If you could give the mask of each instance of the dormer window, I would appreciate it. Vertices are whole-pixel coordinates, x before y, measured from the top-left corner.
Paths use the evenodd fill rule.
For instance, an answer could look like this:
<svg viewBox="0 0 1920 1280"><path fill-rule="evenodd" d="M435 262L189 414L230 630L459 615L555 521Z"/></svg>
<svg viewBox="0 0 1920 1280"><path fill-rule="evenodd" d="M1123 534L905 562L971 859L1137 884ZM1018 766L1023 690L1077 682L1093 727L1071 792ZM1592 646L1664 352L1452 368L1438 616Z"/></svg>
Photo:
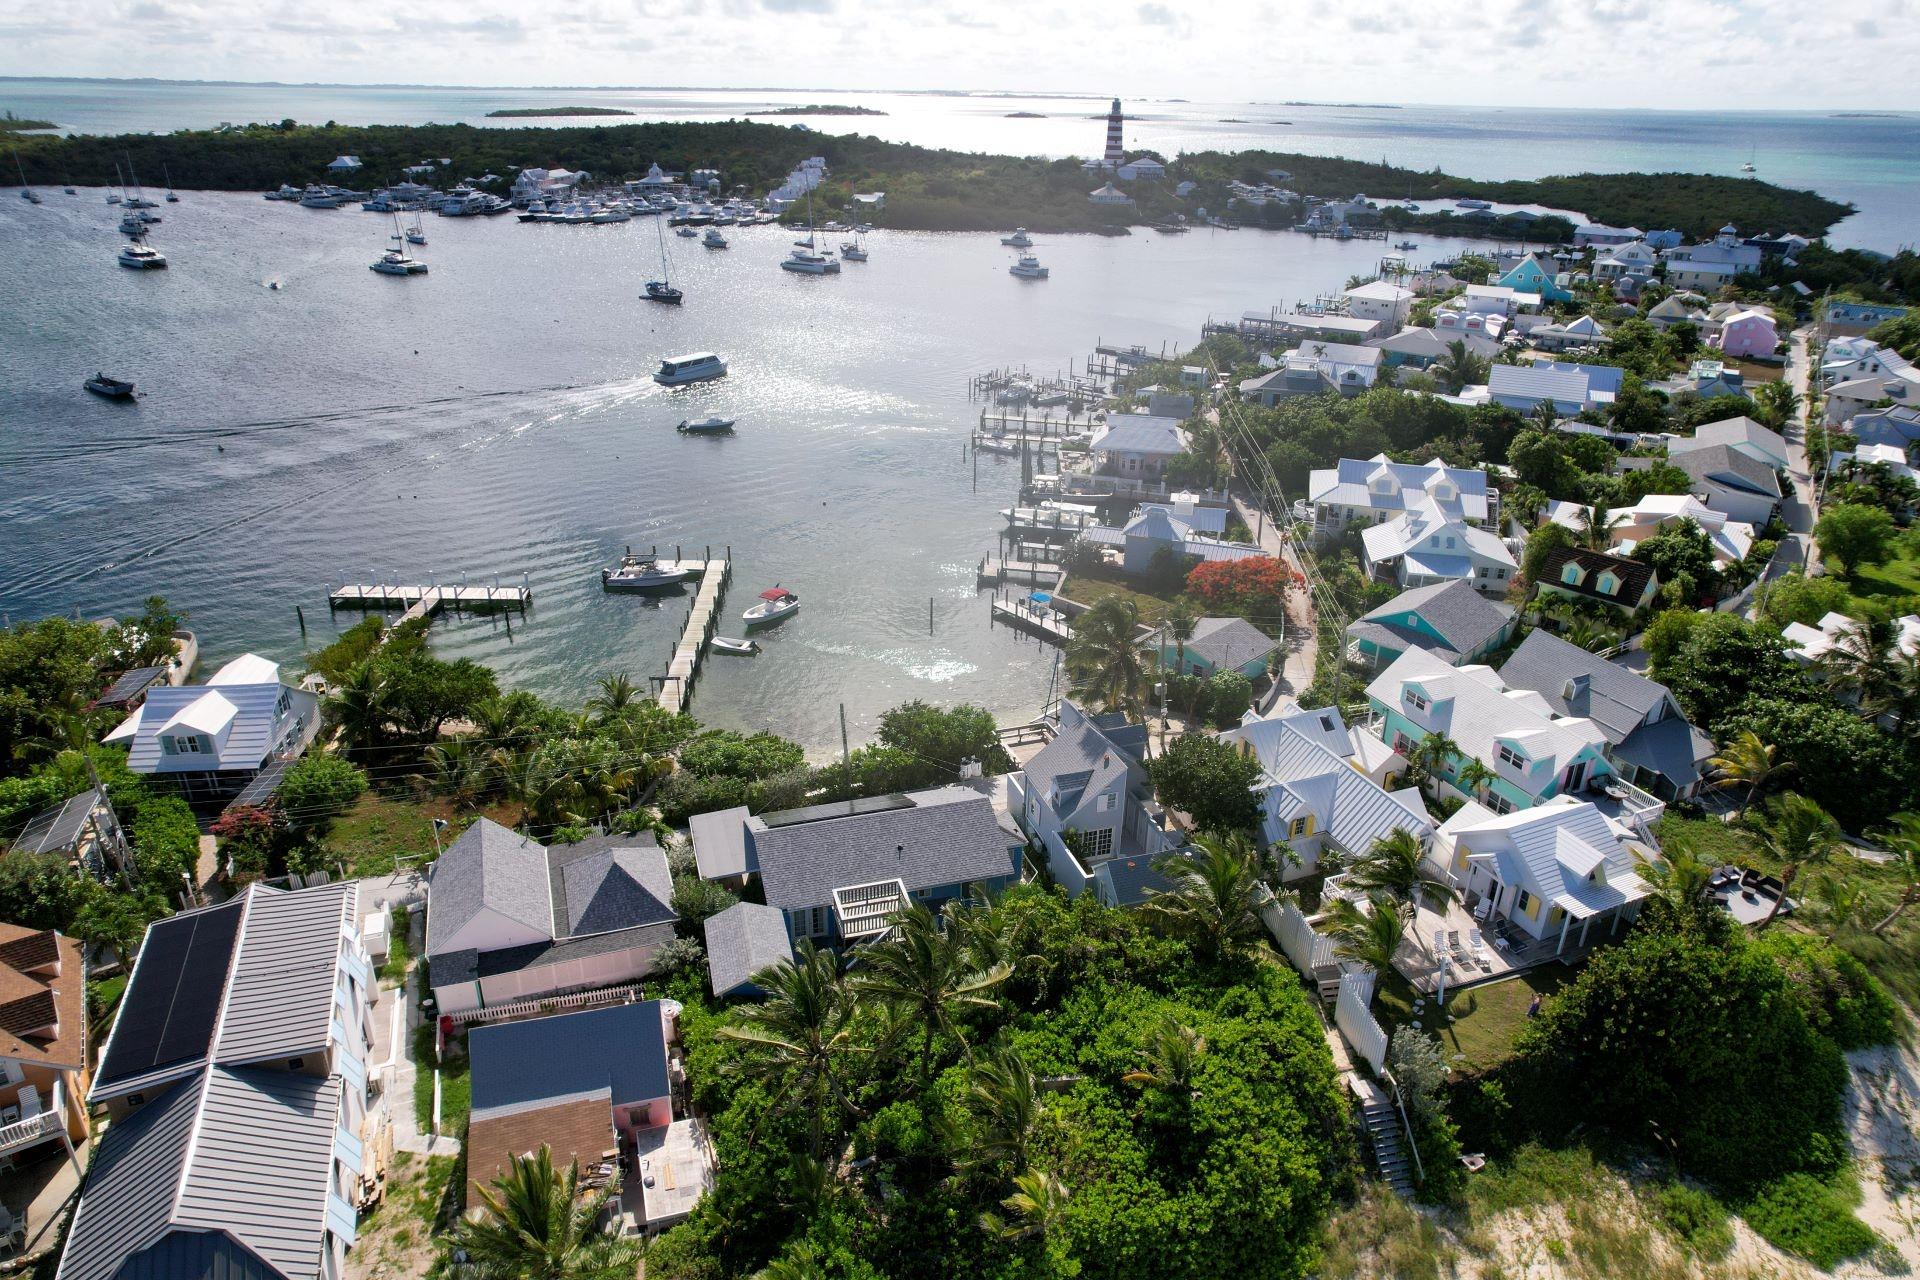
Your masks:
<svg viewBox="0 0 1920 1280"><path fill-rule="evenodd" d="M1616 575L1610 569L1602 572L1597 581L1597 588L1601 594L1611 595L1617 592L1620 584Z"/></svg>
<svg viewBox="0 0 1920 1280"><path fill-rule="evenodd" d="M1406 693L1406 702L1415 709L1424 712L1430 707L1429 699L1416 689L1409 689Z"/></svg>
<svg viewBox="0 0 1920 1280"><path fill-rule="evenodd" d="M1561 575L1562 582L1568 585L1579 585L1584 575L1581 570L1576 564L1570 562L1563 567Z"/></svg>
<svg viewBox="0 0 1920 1280"><path fill-rule="evenodd" d="M1500 743L1496 752L1499 761L1517 770L1525 771L1530 768L1530 762L1513 747L1505 743Z"/></svg>

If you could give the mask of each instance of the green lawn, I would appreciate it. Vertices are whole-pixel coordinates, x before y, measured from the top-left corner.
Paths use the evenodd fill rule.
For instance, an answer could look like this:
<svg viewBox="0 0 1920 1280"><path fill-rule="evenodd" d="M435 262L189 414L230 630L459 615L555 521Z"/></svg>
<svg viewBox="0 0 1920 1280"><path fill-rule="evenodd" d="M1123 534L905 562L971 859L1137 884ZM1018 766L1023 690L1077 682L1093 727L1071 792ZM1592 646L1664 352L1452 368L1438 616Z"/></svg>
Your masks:
<svg viewBox="0 0 1920 1280"><path fill-rule="evenodd" d="M1438 1035L1444 1052L1460 1070L1479 1071L1495 1066L1511 1055L1513 1044L1526 1022L1526 1011L1535 993L1548 998L1573 979L1577 972L1566 965L1553 964L1527 971L1523 974L1447 995L1443 1025L1436 1026L1430 997L1418 1017L1424 1030ZM1415 1020L1413 1001L1422 998L1397 971L1377 987L1374 1010L1383 1028L1390 1034L1397 1026Z"/></svg>
<svg viewBox="0 0 1920 1280"><path fill-rule="evenodd" d="M397 987L404 984L406 974L412 959L408 909L404 906L395 906L390 913L390 929L389 952L387 958L380 967L379 976Z"/></svg>
<svg viewBox="0 0 1920 1280"><path fill-rule="evenodd" d="M416 1065L414 1096L417 1123L422 1133L432 1133L434 1069L440 1066L442 1134L463 1138L470 1107L471 1091L468 1060L463 1052L445 1064L438 1063L434 1053L435 1035L434 1023L430 1020L415 1029L413 1046Z"/></svg>
<svg viewBox="0 0 1920 1280"><path fill-rule="evenodd" d="M1887 563L1863 569L1851 576L1842 578L1853 594L1856 605L1869 601L1885 603L1920 594L1920 552L1911 546L1896 542L1896 554Z"/></svg>
<svg viewBox="0 0 1920 1280"><path fill-rule="evenodd" d="M1108 598L1130 599L1139 607L1142 620L1151 624L1162 621L1171 613L1172 599L1140 590L1137 582L1123 578L1116 573L1106 574L1075 573L1070 576L1062 593L1070 600L1091 607Z"/></svg>
<svg viewBox="0 0 1920 1280"><path fill-rule="evenodd" d="M324 844L330 857L345 863L351 876L358 878L392 873L399 858L432 857L434 849L431 821L438 816L451 824L441 835L442 846L463 831L480 813L461 810L443 797L368 792L334 822ZM519 816L508 804L479 811L510 826Z"/></svg>

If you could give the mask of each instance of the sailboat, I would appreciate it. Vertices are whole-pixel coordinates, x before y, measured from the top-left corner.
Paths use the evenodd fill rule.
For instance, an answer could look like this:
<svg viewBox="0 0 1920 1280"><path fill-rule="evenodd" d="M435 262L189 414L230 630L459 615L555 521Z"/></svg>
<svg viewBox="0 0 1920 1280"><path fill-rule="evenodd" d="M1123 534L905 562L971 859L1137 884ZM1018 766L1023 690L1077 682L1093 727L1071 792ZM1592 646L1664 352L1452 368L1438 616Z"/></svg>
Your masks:
<svg viewBox="0 0 1920 1280"><path fill-rule="evenodd" d="M1757 172L1754 160L1756 152L1754 149L1750 149L1749 161L1743 163L1740 167L1741 172L1751 174Z"/></svg>
<svg viewBox="0 0 1920 1280"><path fill-rule="evenodd" d="M163 176L167 182L167 187L164 199L169 203L175 203L179 202L179 198L171 187L170 172L165 164L163 164Z"/></svg>
<svg viewBox="0 0 1920 1280"><path fill-rule="evenodd" d="M661 259L661 279L646 282L643 297L649 300L678 306L683 300L683 294L681 290L671 285L664 235L664 219L655 219Z"/></svg>
<svg viewBox="0 0 1920 1280"><path fill-rule="evenodd" d="M19 174L21 183L21 197L30 203L38 205L42 202L41 197L27 184L19 153L16 147L16 169Z"/></svg>
<svg viewBox="0 0 1920 1280"><path fill-rule="evenodd" d="M840 256L844 261L865 262L869 259L868 251L863 245L861 232L856 228L855 237L852 241L843 242L840 248Z"/></svg>
<svg viewBox="0 0 1920 1280"><path fill-rule="evenodd" d="M419 246L427 245L427 239L419 212L416 210L413 222L405 231L405 238L407 243Z"/></svg>
<svg viewBox="0 0 1920 1280"><path fill-rule="evenodd" d="M128 162L127 174L131 185L131 192L125 197L125 203L132 208L145 210L157 207L157 202L146 199L141 188L129 154L127 158Z"/></svg>

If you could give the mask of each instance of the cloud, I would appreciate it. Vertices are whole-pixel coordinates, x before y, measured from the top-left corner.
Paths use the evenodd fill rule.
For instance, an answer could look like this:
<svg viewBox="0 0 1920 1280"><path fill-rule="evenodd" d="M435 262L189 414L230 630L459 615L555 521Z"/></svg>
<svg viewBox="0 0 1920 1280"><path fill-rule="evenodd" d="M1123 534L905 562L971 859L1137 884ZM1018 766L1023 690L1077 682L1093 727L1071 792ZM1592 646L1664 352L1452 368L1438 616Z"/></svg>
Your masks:
<svg viewBox="0 0 1920 1280"><path fill-rule="evenodd" d="M829 13L835 10L835 0L760 0L761 7L775 13Z"/></svg>
<svg viewBox="0 0 1920 1280"><path fill-rule="evenodd" d="M1171 27L1177 25L1179 20L1172 10L1160 3L1144 3L1139 6L1137 12L1140 21L1146 24Z"/></svg>

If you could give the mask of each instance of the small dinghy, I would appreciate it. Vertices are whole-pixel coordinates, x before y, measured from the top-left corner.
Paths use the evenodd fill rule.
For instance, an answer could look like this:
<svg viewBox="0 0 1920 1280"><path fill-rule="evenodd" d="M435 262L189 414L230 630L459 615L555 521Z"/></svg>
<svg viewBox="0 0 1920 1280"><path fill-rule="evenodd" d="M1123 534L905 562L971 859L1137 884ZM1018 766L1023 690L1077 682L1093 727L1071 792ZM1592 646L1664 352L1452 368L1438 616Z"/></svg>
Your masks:
<svg viewBox="0 0 1920 1280"><path fill-rule="evenodd" d="M131 399L135 392L135 383L109 377L102 372L97 372L94 376L85 380L84 385L85 389L97 395L111 399Z"/></svg>
<svg viewBox="0 0 1920 1280"><path fill-rule="evenodd" d="M680 433L691 434L730 434L734 432L735 420L709 417L701 420L682 420L676 428Z"/></svg>
<svg viewBox="0 0 1920 1280"><path fill-rule="evenodd" d="M766 625L783 620L796 612L800 606L799 596L788 590L777 586L760 593L759 601L742 614L743 621L750 627Z"/></svg>
<svg viewBox="0 0 1920 1280"><path fill-rule="evenodd" d="M747 656L757 655L760 651L760 645L754 640L715 636L709 642L709 648L715 652Z"/></svg>

